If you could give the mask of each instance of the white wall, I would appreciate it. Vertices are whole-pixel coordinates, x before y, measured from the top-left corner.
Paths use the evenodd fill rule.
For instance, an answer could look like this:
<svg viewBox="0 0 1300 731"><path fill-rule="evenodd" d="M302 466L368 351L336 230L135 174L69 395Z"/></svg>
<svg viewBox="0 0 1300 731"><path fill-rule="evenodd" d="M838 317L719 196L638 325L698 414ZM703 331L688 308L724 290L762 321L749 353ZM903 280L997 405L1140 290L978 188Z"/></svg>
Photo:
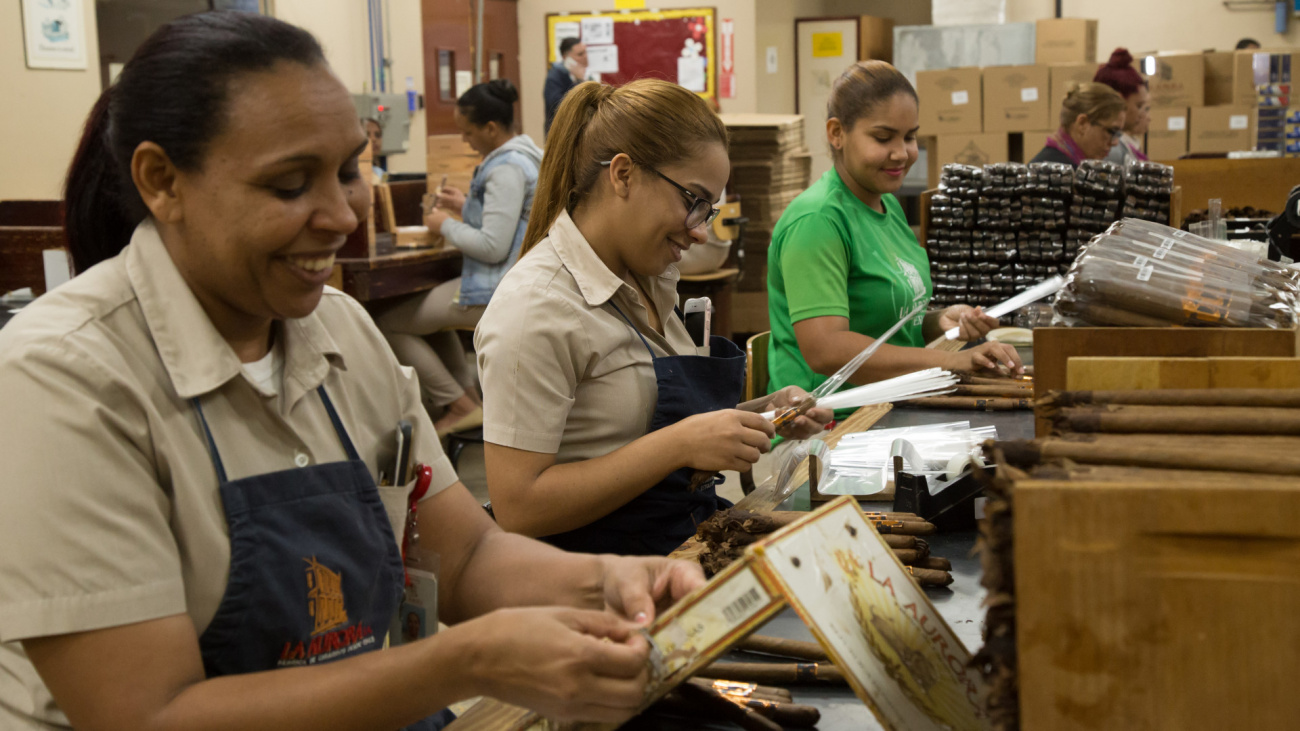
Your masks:
<svg viewBox="0 0 1300 731"><path fill-rule="evenodd" d="M299 26L313 33L322 45L330 65L351 92L361 93L371 88L367 4L359 0L275 0L274 13L276 17ZM386 4L392 44L388 52L394 63L388 89L390 93L406 93L406 77L412 77L417 92L424 93L423 40L420 1L416 0L392 0ZM412 113L408 153L388 156L389 172L424 172L427 166L424 110Z"/></svg>
<svg viewBox="0 0 1300 731"><path fill-rule="evenodd" d="M1220 0L1063 0L1062 16L1098 19L1098 62L1104 62L1115 48L1121 46L1129 48L1135 55L1145 51L1204 50L1208 49L1231 50L1241 37L1256 38L1265 47L1300 46L1300 18L1291 18L1286 34L1275 34L1273 8L1271 4L1264 10L1228 10ZM1055 16L1055 0L1007 0L1007 22L1027 22Z"/></svg>
<svg viewBox="0 0 1300 731"><path fill-rule="evenodd" d="M573 11L611 11L615 9L615 0L588 0L576 4L571 0L519 0L518 7L520 41L521 99L523 131L540 144L543 139L544 117L543 88L547 71L546 16L552 13L565 13ZM655 9L710 7L716 8L716 18L719 23L725 18L735 21L736 97L720 100L722 112L755 112L759 89L757 71L747 60L755 57L755 0L658 0L650 5Z"/></svg>
<svg viewBox="0 0 1300 731"><path fill-rule="evenodd" d="M84 0L88 67L84 70L33 70L26 67L20 2L13 0L0 3L0 81L5 108L0 117L0 192L0 199L61 199L64 177L79 140L84 121L100 92L99 52L93 0Z"/></svg>

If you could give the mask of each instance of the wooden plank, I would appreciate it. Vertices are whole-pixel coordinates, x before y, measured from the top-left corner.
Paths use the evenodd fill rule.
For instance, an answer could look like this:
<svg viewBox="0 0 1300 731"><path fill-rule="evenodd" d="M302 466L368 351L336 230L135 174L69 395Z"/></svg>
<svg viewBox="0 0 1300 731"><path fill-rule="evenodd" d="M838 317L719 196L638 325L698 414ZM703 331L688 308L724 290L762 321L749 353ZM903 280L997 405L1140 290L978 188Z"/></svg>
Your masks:
<svg viewBox="0 0 1300 731"><path fill-rule="evenodd" d="M1198 328L1049 327L1034 329L1035 396L1041 398L1048 390L1063 390L1068 384L1068 360L1076 357L1123 356L1172 357L1221 357L1234 356L1290 358L1298 355L1297 337L1300 331L1244 328ZM1039 417L1036 421L1036 434L1046 437L1051 426Z"/></svg>
<svg viewBox="0 0 1300 731"><path fill-rule="evenodd" d="M1068 360L1066 389L1073 391L1081 390L1180 389L1201 389L1210 387L1210 367L1208 359L1139 358L1109 357L1075 357Z"/></svg>
<svg viewBox="0 0 1300 731"><path fill-rule="evenodd" d="M1300 713L1300 694L1295 694L1292 679L1300 675L1300 623L1294 622L1294 608L1300 600L1300 488L1258 485L1231 490L1212 482L1114 483L1019 481L1015 487L1015 562L1021 727L1077 731L1100 729L1289 728Z"/></svg>
<svg viewBox="0 0 1300 731"><path fill-rule="evenodd" d="M1300 388L1300 359L1292 358L1246 358L1233 357L1209 359L1210 388Z"/></svg>
<svg viewBox="0 0 1300 731"><path fill-rule="evenodd" d="M1300 179L1300 158L1234 160L1220 159L1190 159L1163 162L1175 168L1175 180L1182 189L1181 206L1186 210L1205 209L1210 198L1221 198L1224 209L1251 206L1277 213L1283 209L1291 189Z"/></svg>
<svg viewBox="0 0 1300 731"><path fill-rule="evenodd" d="M45 282L43 254L45 250L66 248L66 236L62 227L27 226L2 226L0 230L0 293L27 287L31 288L35 296L45 293Z"/></svg>

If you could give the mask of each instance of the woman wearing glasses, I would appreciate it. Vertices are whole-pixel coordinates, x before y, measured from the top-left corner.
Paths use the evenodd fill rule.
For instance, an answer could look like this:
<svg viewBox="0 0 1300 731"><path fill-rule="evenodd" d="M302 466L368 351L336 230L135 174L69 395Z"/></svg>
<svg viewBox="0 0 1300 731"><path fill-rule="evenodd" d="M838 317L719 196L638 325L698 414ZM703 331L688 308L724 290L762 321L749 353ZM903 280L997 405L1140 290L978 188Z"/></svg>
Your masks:
<svg viewBox="0 0 1300 731"><path fill-rule="evenodd" d="M667 554L695 532L695 526L727 503L716 496L713 479L695 480L695 471L748 470L769 447L774 427L757 412L790 404L804 393L794 388L737 407L744 378L745 357L733 343L715 337L707 355L700 355L675 309L678 260L691 245L702 243L729 172L725 126L699 97L672 83L645 78L617 88L589 82L568 93L554 120L520 262L506 275L479 323L475 338L484 395L487 478L496 516L501 526L572 550L601 553ZM812 436L831 418L828 411L815 409L791 427L794 437Z"/></svg>
<svg viewBox="0 0 1300 731"><path fill-rule="evenodd" d="M1047 139L1046 146L1029 162L1044 162L1063 163L1078 167L1081 162L1088 159L1101 160L1107 157L1124 132L1127 106L1123 97L1111 87L1103 83L1091 82L1076 86L1066 96L1060 114L1061 127Z"/></svg>

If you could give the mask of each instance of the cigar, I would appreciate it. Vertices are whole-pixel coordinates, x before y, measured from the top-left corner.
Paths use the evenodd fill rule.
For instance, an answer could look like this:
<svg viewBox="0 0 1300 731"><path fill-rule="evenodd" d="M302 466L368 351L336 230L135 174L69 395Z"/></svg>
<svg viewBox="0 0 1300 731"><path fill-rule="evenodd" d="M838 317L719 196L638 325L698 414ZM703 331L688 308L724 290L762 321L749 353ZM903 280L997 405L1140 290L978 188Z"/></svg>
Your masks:
<svg viewBox="0 0 1300 731"><path fill-rule="evenodd" d="M945 572L949 572L953 569L950 560L941 557L929 556L913 564L913 568L935 570Z"/></svg>
<svg viewBox="0 0 1300 731"><path fill-rule="evenodd" d="M681 685L676 689L681 698L703 710L706 709L740 726L747 731L782 731L782 726L751 709L732 702L714 690L688 683Z"/></svg>
<svg viewBox="0 0 1300 731"><path fill-rule="evenodd" d="M933 534L936 530L934 524L923 522L909 522L889 520L871 520L873 525L880 534L897 534L917 536Z"/></svg>
<svg viewBox="0 0 1300 731"><path fill-rule="evenodd" d="M921 408L952 409L960 409L982 411L995 411L1028 410L1033 409L1033 401L1029 398L976 397L966 396L936 396L897 402L897 404Z"/></svg>
<svg viewBox="0 0 1300 731"><path fill-rule="evenodd" d="M750 682L787 685L828 684L842 685L846 682L839 668L829 663L789 663L785 664L771 663L716 662L694 673L697 677L710 678L725 678Z"/></svg>
<svg viewBox="0 0 1300 731"><path fill-rule="evenodd" d="M828 662L829 658L824 649L818 644L814 642L800 641L761 635L752 635L737 644L736 649L814 662Z"/></svg>
<svg viewBox="0 0 1300 731"><path fill-rule="evenodd" d="M1003 385L958 385L951 395L958 396L997 397L1018 398L1031 397L1033 390L1031 386L1014 383Z"/></svg>
<svg viewBox="0 0 1300 731"><path fill-rule="evenodd" d="M788 689L775 686L769 686L724 679L711 680L703 678L693 677L688 678L686 682L711 688L722 693L739 697L750 697L787 702L792 702L792 693Z"/></svg>
<svg viewBox="0 0 1300 731"><path fill-rule="evenodd" d="M814 727L820 719L820 710L814 706L752 699L738 699L727 695L727 700L752 710L784 727L789 726L804 728Z"/></svg>
<svg viewBox="0 0 1300 731"><path fill-rule="evenodd" d="M949 585L953 582L953 578L949 572L942 570L929 569L910 566L904 566L904 568L917 582L920 586L945 586Z"/></svg>
<svg viewBox="0 0 1300 731"><path fill-rule="evenodd" d="M909 535L885 534L882 536L885 541L886 545L893 549L912 549L916 548L918 539L914 536Z"/></svg>

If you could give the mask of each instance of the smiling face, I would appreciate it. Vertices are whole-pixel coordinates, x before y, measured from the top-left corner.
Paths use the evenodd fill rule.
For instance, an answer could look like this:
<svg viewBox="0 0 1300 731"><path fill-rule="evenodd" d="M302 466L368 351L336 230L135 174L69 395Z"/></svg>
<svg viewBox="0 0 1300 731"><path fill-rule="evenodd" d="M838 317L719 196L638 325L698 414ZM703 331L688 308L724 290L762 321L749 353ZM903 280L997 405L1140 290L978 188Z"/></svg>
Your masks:
<svg viewBox="0 0 1300 731"><path fill-rule="evenodd" d="M905 175L918 158L917 132L919 124L918 104L910 93L899 92L874 106L867 115L857 118L848 129L836 118L829 119L827 125L828 140L834 153L836 170L842 180L858 198L871 207L880 210L880 197L887 193L896 193L902 186Z"/></svg>
<svg viewBox="0 0 1300 731"><path fill-rule="evenodd" d="M368 142L345 88L327 67L283 62L268 71L239 76L232 81L223 130L210 141L198 170L177 171L174 186L177 210L162 223L171 256L216 325L306 317L316 308L332 270L335 256L347 236L369 212L368 184L359 176L358 157Z"/></svg>
<svg viewBox="0 0 1300 731"><path fill-rule="evenodd" d="M658 276L681 259L683 254L691 245L707 241L709 223L705 223L689 229L684 224L692 203L683 193L666 180L650 170L637 166L632 169L628 198L618 227L627 232L619 244L619 257L630 271L645 276ZM719 198L729 176L730 164L726 148L718 143L709 143L687 159L655 168L663 175L711 203Z"/></svg>

